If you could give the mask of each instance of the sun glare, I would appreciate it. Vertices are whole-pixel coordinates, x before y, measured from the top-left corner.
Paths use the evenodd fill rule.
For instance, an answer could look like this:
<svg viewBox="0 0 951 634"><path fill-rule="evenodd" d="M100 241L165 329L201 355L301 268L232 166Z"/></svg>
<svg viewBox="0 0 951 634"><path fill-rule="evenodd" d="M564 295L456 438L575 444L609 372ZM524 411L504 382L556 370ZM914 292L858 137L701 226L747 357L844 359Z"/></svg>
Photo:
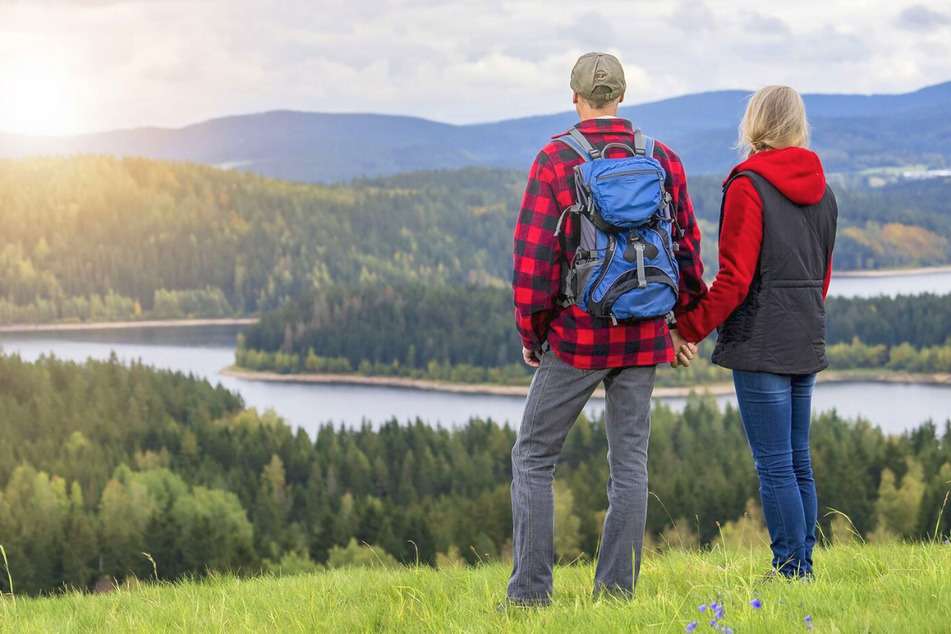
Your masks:
<svg viewBox="0 0 951 634"><path fill-rule="evenodd" d="M0 131L16 133L43 135L69 133L77 128L77 105L72 83L63 68L45 60L29 59L20 59L7 64L0 63Z"/></svg>

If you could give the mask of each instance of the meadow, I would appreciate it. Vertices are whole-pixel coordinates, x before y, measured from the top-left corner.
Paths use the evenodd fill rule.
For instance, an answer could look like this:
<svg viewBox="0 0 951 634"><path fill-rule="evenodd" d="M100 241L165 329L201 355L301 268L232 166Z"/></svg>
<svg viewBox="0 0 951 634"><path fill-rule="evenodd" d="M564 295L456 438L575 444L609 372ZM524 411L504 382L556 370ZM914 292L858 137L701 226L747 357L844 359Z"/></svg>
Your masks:
<svg viewBox="0 0 951 634"><path fill-rule="evenodd" d="M553 605L546 609L499 609L510 568L500 560L473 567L373 567L336 569L303 575L246 579L216 574L201 581L149 582L130 579L113 592L96 595L67 593L45 598L7 597L0 602L0 629L13 632L134 631L242 632L246 631L313 632L684 632L696 621L695 631L752 632L947 632L951 626L951 545L938 540L926 543L842 544L817 551L817 575L811 583L777 581L762 583L768 556L767 549L689 551L676 549L646 556L634 602L590 597L594 570L590 562L557 567Z"/></svg>

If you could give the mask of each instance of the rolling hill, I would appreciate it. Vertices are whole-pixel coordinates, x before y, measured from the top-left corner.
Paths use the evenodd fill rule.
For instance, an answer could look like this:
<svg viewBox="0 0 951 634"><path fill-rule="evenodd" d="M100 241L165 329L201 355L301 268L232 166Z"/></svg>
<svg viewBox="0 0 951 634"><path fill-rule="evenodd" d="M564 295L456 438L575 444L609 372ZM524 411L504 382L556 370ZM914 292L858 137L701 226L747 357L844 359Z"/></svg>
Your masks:
<svg viewBox="0 0 951 634"><path fill-rule="evenodd" d="M0 323L236 316L279 308L289 300L329 285L416 284L461 288L470 285L506 288L510 279L512 233L525 178L519 170L487 168L412 172L332 186L290 183L202 165L106 156L70 157L34 157L0 162ZM928 180L890 184L875 189L839 187L840 231L835 260L840 269L942 265L951 262L951 221L945 209L950 178ZM719 177L698 175L690 180L690 191L704 237L704 260L711 271L716 263L714 236L719 206Z"/></svg>
<svg viewBox="0 0 951 634"><path fill-rule="evenodd" d="M546 138L576 121L573 112L470 125L451 125L414 117L367 114L335 114L277 111L216 119L178 129L144 128L68 137L33 137L0 133L0 159L47 154L107 154L204 163L249 171L285 180L308 182L332 182L413 170L483 166L525 169ZM814 144L831 172L850 172L879 167L922 165L935 168L951 165L951 123L946 115L951 107L951 81L902 95L804 95L814 128ZM722 174L732 165L736 156L731 147L748 91L737 90L695 94L622 108L620 113L677 150L694 174Z"/></svg>

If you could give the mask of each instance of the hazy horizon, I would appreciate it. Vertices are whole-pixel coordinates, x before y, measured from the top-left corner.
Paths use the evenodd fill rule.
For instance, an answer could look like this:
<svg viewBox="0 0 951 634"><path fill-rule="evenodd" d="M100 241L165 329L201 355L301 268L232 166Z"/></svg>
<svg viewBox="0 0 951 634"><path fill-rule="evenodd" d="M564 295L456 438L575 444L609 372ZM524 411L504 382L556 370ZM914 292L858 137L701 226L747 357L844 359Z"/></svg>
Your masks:
<svg viewBox="0 0 951 634"><path fill-rule="evenodd" d="M517 116L465 122L452 122L425 116L392 112L364 111L330 111L293 109L280 107L259 111L224 113L199 120L192 121L177 125L164 126L145 123L137 126L86 131L77 133L45 134L9 132L0 128L0 133L26 136L49 137L84 136L123 131L152 129L163 130L179 130L216 120L287 112L291 113L331 115L399 117L419 118L436 123L454 126L463 126L495 123L510 120L563 114L572 112L572 107L569 103L562 108L547 112L530 113ZM859 93L837 92L804 92L805 95L841 96L853 97L872 96L897 96L913 93L947 83L951 83L950 79L926 85L906 91L873 93L863 92ZM753 89L733 88L724 88L710 91L695 92L638 102L624 102L620 108L644 105L684 97L721 92L730 92L735 91L752 93Z"/></svg>

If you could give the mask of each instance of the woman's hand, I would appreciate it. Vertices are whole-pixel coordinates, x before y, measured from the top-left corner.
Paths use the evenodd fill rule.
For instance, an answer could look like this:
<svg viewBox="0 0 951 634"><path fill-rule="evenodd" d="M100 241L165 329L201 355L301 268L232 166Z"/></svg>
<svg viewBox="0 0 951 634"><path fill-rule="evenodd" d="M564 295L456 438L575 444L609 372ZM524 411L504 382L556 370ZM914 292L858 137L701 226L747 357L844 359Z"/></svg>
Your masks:
<svg viewBox="0 0 951 634"><path fill-rule="evenodd" d="M698 349L697 344L688 342L682 337L677 329L671 329L670 332L676 356L675 361L671 363L671 368L685 367L689 367L691 361Z"/></svg>

